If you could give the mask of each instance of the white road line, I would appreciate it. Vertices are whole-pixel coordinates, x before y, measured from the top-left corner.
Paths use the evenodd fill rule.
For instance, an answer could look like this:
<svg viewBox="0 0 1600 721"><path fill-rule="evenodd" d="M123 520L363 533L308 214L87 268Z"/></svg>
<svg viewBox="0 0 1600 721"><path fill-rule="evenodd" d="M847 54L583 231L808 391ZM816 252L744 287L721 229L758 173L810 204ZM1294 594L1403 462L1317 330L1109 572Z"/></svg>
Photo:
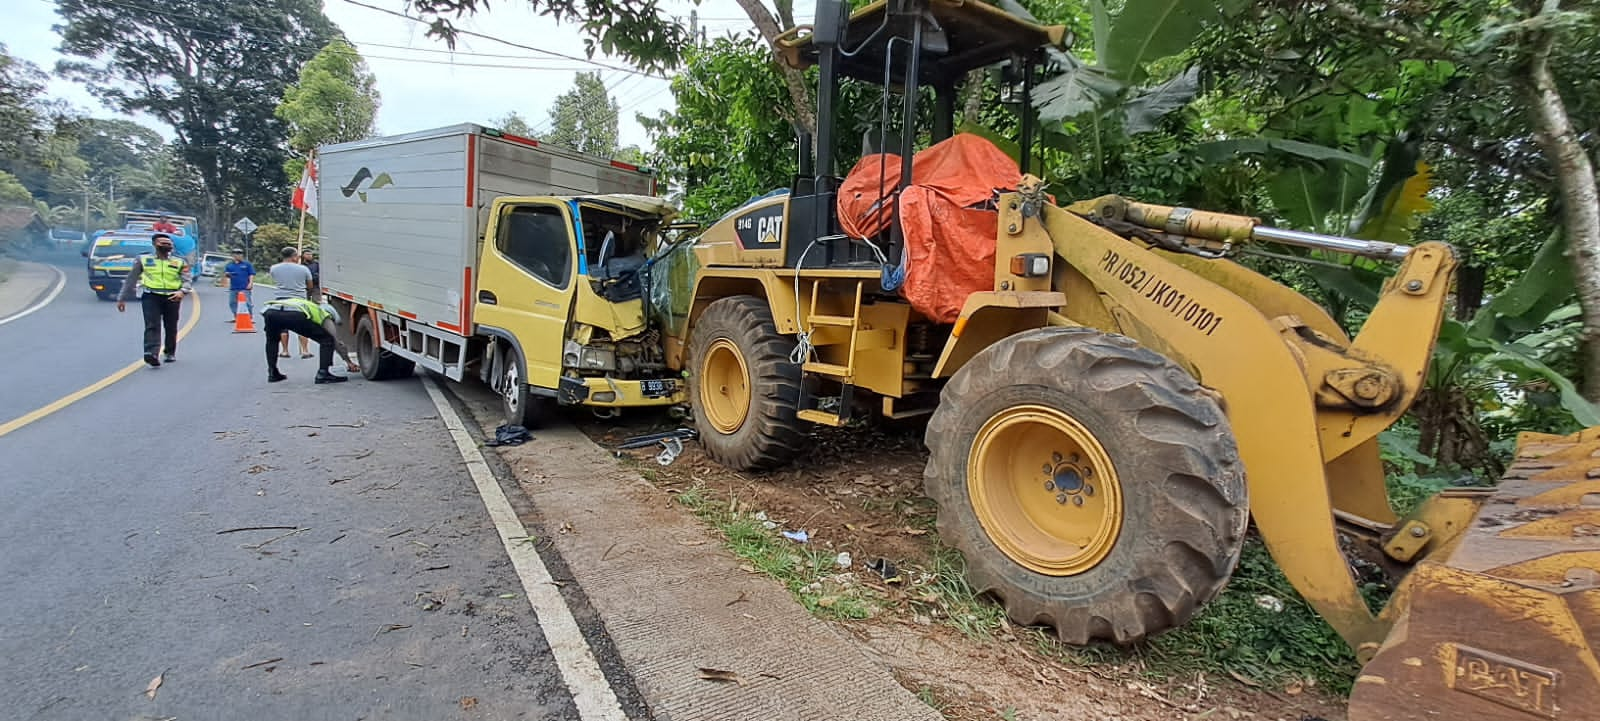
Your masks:
<svg viewBox="0 0 1600 721"><path fill-rule="evenodd" d="M456 444L515 569L580 716L585 721L627 721L627 717L592 653L547 568L528 539L529 534L518 518L490 470L482 454L455 411L432 378L424 378L424 386Z"/></svg>
<svg viewBox="0 0 1600 721"><path fill-rule="evenodd" d="M31 314L45 307L61 293L66 283L66 275L58 268L50 266L51 270L57 274L57 279L54 290L49 293L43 300L24 310L7 317L0 319L0 326Z"/></svg>

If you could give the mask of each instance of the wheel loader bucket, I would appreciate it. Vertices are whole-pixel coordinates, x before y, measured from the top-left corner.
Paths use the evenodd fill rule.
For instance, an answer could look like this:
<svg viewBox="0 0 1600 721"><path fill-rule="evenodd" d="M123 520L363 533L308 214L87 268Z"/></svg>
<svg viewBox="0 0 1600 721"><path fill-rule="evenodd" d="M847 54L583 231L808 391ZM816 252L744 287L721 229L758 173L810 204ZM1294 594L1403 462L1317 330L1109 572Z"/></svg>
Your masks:
<svg viewBox="0 0 1600 721"><path fill-rule="evenodd" d="M1600 666L1594 650L1600 646L1600 426L1569 436L1525 434L1519 437L1515 463L1456 542L1415 566L1393 601L1396 624L1380 649L1356 681L1349 712L1350 721L1471 720L1600 719Z"/></svg>

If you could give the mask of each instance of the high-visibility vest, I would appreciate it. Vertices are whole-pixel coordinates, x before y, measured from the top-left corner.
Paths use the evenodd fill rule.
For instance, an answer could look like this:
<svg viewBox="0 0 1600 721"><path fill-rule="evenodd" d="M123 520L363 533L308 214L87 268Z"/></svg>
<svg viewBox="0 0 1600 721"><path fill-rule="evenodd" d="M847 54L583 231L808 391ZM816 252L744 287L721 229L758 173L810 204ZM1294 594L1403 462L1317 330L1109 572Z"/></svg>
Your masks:
<svg viewBox="0 0 1600 721"><path fill-rule="evenodd" d="M294 310L302 313L315 324L320 325L330 316L320 305L303 298L284 298L270 301L266 305L266 310Z"/></svg>
<svg viewBox="0 0 1600 721"><path fill-rule="evenodd" d="M164 259L151 255L145 255L140 258L142 266L139 282L146 290L158 292L171 292L182 289L182 273L185 263L182 258L170 256Z"/></svg>

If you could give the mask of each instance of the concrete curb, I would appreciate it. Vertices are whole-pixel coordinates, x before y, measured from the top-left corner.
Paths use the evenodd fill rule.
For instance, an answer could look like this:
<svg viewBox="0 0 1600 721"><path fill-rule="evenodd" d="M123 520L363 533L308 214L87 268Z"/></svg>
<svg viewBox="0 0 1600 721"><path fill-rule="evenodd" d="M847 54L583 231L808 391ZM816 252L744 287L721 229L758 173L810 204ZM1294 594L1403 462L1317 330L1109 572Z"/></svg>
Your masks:
<svg viewBox="0 0 1600 721"><path fill-rule="evenodd" d="M565 426L536 430L533 443L492 449L512 469L562 560L603 622L605 630L656 720L754 721L848 719L863 721L936 721L942 717L899 684L890 670L864 652L857 643L809 614L776 581L741 569L739 561L696 519L577 430ZM700 667L737 672L742 684L699 679ZM480 424L489 429L499 420L475 398L469 401ZM452 389L476 397L475 389Z"/></svg>

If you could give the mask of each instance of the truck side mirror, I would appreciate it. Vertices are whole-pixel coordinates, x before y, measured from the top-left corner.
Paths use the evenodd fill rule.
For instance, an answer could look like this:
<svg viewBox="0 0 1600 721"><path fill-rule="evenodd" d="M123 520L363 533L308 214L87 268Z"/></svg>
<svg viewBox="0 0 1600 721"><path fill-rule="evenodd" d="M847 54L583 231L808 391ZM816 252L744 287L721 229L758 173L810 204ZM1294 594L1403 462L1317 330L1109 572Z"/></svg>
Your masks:
<svg viewBox="0 0 1600 721"><path fill-rule="evenodd" d="M838 45L843 39L844 32L848 19L849 7L841 0L818 0L812 36L812 42L817 45Z"/></svg>

